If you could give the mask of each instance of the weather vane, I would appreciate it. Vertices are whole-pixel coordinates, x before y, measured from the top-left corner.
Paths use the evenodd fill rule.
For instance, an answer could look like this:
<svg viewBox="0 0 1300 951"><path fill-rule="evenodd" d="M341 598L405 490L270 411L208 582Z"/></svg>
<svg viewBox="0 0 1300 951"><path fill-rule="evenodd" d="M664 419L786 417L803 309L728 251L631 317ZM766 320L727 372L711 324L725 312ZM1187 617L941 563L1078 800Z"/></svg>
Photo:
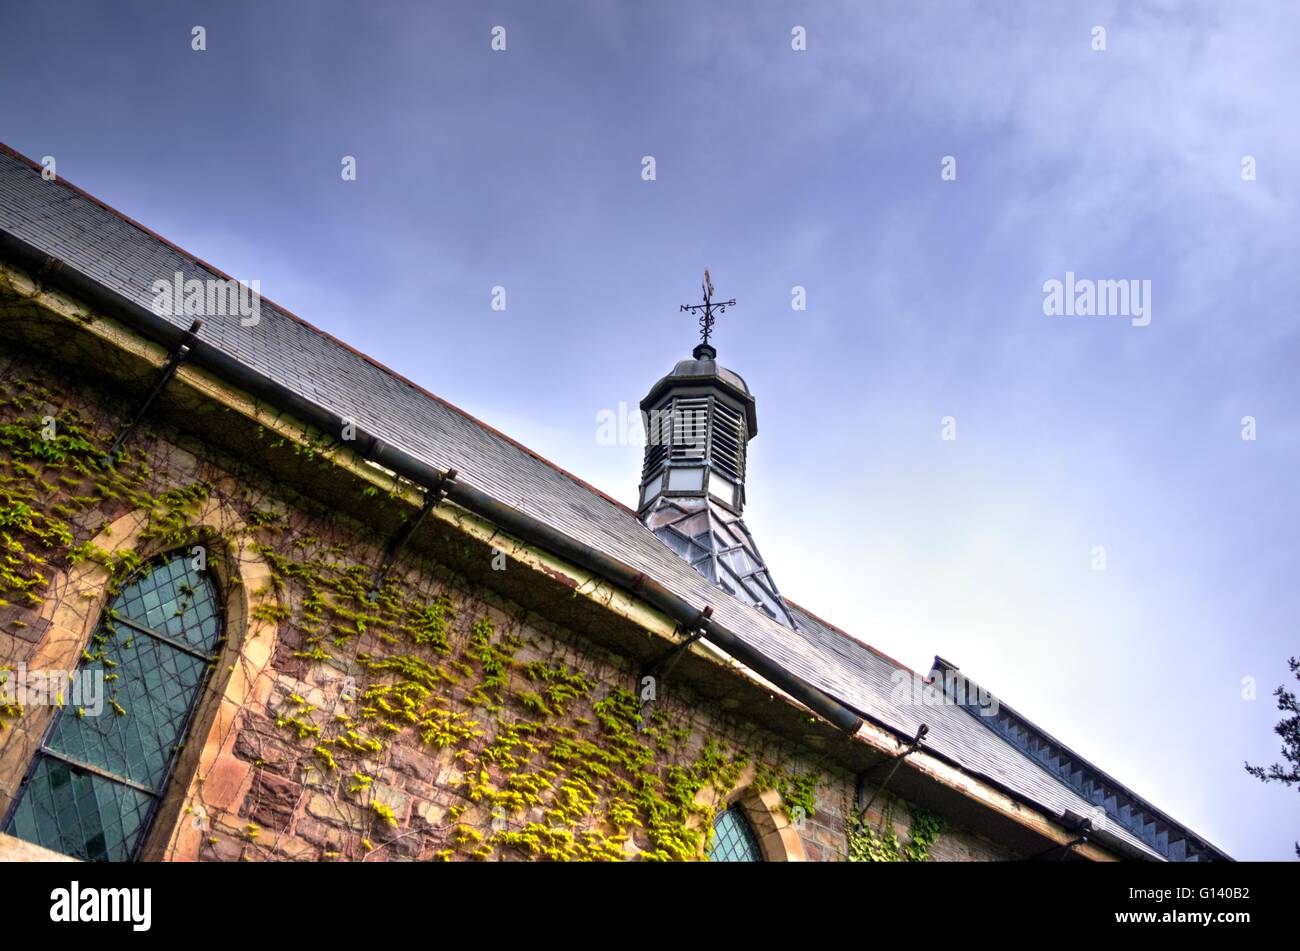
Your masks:
<svg viewBox="0 0 1300 951"><path fill-rule="evenodd" d="M703 295L703 303L694 305L680 305L680 311L698 314L700 326L702 345L708 346L710 337L715 319L715 310L718 315L725 313L726 308L736 304L735 299L719 302L713 300L714 289L710 277L709 272L706 268L702 287Z"/></svg>

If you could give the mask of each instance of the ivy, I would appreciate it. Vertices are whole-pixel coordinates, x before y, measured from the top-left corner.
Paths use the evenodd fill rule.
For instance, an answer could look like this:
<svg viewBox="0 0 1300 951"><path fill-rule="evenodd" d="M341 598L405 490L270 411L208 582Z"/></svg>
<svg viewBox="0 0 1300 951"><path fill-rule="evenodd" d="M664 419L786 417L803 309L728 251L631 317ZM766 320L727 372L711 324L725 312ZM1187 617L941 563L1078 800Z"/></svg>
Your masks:
<svg viewBox="0 0 1300 951"><path fill-rule="evenodd" d="M929 862L929 850L939 838L943 830L943 820L938 816L913 807L906 844L900 844L893 822L893 808L891 803L883 812L880 830L874 829L859 814L852 817L847 831L849 860L859 862Z"/></svg>
<svg viewBox="0 0 1300 951"><path fill-rule="evenodd" d="M785 815L792 820L807 818L815 815L815 794L819 779L815 769L804 772L792 771L781 765L760 764L756 772L754 784L759 791L774 789L780 794Z"/></svg>
<svg viewBox="0 0 1300 951"><path fill-rule="evenodd" d="M433 834L442 838L434 858L527 857L558 861L627 859L629 838L644 844L639 857L652 861L699 860L712 839L713 805L734 788L752 757L712 738L693 751L686 718L657 709L646 724L636 695L551 659L521 658L524 640L479 612L470 612L447 592L411 591L394 572L371 598L371 568L348 561L352 548L296 530L292 519L249 503L243 510L251 547L271 568L271 579L251 617L281 629L297 662L355 670L359 684L331 710L320 710L295 693L272 720L334 794L357 797L367 816L352 841L366 851L381 849L402 818L376 794L387 752L405 737L433 757L444 752L455 763L462 800ZM163 549L192 543L199 513L217 489L201 481L153 492L155 476L141 453L127 447L108 468L102 463L112 439L69 408L58 413L52 438L43 411L56 397L34 383L0 380L0 608L13 601L34 608L54 571L83 562L102 564L110 574L110 595L145 566L135 550L105 551L88 540L104 526L104 509L143 510L148 516L141 540ZM818 774L759 764L757 784L778 791L788 814L812 815ZM316 461L329 447L280 441L262 447ZM112 666L101 643L91 645L87 656ZM23 713L13 705L0 707L0 721ZM255 843L260 829L249 823L242 836ZM114 697L109 704L119 717L129 713ZM116 638L110 617L104 627Z"/></svg>

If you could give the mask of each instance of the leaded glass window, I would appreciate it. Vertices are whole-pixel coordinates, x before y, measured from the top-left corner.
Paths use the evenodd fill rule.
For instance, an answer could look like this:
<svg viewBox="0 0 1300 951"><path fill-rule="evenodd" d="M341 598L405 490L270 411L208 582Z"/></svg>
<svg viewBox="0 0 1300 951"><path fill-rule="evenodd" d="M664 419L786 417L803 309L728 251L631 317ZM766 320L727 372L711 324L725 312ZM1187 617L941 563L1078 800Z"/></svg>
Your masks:
<svg viewBox="0 0 1300 951"><path fill-rule="evenodd" d="M188 556L164 558L143 569L108 605L82 655L76 677L93 677L103 702L100 709L64 706L57 712L4 823L4 832L84 860L117 861L135 859L168 781L219 643L221 622L217 590L208 572L195 570Z"/></svg>
<svg viewBox="0 0 1300 951"><path fill-rule="evenodd" d="M740 807L733 806L723 812L715 819L713 827L714 837L708 856L710 861L724 862L747 861L762 861L762 854L756 834Z"/></svg>

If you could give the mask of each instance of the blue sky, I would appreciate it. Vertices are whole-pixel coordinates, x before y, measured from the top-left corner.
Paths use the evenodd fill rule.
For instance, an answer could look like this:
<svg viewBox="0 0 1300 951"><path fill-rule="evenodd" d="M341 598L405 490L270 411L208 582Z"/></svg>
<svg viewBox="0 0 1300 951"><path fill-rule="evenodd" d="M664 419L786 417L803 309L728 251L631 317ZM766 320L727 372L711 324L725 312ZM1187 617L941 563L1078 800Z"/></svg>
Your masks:
<svg viewBox="0 0 1300 951"><path fill-rule="evenodd" d="M1 140L33 158L56 156L59 174L306 318L631 504L641 449L597 442L597 414L635 403L694 343L693 323L676 308L695 299L704 266L722 295L739 299L715 334L721 360L745 376L758 398L760 434L751 445L748 520L784 594L917 670L939 653L1082 754L1239 858L1291 858L1300 823L1296 791L1258 784L1241 765L1277 759L1273 688L1287 679L1285 657L1299 652L1300 562L1297 204L1300 15L1292 3L291 3L45 4L0 13ZM1043 282L1079 277L1152 281L1152 322L1044 315ZM357 181L341 180L342 156L357 157ZM489 49L492 26L506 27L506 51ZM207 28L207 51L191 50L192 26ZM807 288L807 311L791 310L792 286ZM807 29L807 51L791 50L792 27ZM1257 439L1242 440L1242 416L1256 417ZM489 307L495 285L506 287L507 310ZM1255 157L1257 180L1242 181L1242 157ZM939 176L945 155L957 159L956 181ZM656 158L656 181L641 180L644 155ZM956 440L940 439L944 416L956 419ZM1244 677L1257 678L1257 700L1242 699ZM1106 27L1106 50L1092 49L1096 25Z"/></svg>

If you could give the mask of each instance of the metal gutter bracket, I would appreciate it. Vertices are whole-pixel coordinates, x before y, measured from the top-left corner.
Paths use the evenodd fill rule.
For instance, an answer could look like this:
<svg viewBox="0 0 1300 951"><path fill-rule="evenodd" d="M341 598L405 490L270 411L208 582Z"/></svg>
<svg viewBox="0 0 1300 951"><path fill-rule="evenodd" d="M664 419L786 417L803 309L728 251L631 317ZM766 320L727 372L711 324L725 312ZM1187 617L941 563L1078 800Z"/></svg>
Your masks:
<svg viewBox="0 0 1300 951"><path fill-rule="evenodd" d="M857 782L856 801L861 804L867 778L875 769L888 762L894 763L891 770L866 805L861 807L858 812L859 821L864 821L871 807L879 796L884 792L903 761L910 755L918 750L930 730L925 723L919 725L916 735L906 749L889 760L883 760L873 765L872 768L859 775Z"/></svg>
<svg viewBox="0 0 1300 951"><path fill-rule="evenodd" d="M388 541L381 564L376 573L366 600L372 603L376 600L379 592L397 556L415 531L433 508L447 497L448 491L458 474L456 469L448 468L432 486L426 487L423 504L416 514L405 521Z"/></svg>
<svg viewBox="0 0 1300 951"><path fill-rule="evenodd" d="M126 426L119 432L108 451L101 459L101 464L106 468L114 468L118 452L174 375L196 341L198 332L203 324L202 319L196 319L185 334L183 341L170 354L160 371L152 388Z"/></svg>
<svg viewBox="0 0 1300 951"><path fill-rule="evenodd" d="M674 645L642 667L637 680L637 693L643 711L655 697L659 682L666 679L681 658L693 644L707 635L706 623L713 613L713 606L705 606L697 615L691 624L683 625L678 629L687 634L684 640ZM652 688L647 696L646 690L647 685ZM642 727L644 730L645 722L643 717Z"/></svg>
<svg viewBox="0 0 1300 951"><path fill-rule="evenodd" d="M1054 846L1039 854L1029 857L1024 861L1032 861L1044 859L1053 853L1060 851L1055 860L1062 861L1077 847L1089 842L1090 834L1095 830L1091 819L1067 809L1061 816L1059 820L1066 829L1075 833L1075 838L1065 843Z"/></svg>

